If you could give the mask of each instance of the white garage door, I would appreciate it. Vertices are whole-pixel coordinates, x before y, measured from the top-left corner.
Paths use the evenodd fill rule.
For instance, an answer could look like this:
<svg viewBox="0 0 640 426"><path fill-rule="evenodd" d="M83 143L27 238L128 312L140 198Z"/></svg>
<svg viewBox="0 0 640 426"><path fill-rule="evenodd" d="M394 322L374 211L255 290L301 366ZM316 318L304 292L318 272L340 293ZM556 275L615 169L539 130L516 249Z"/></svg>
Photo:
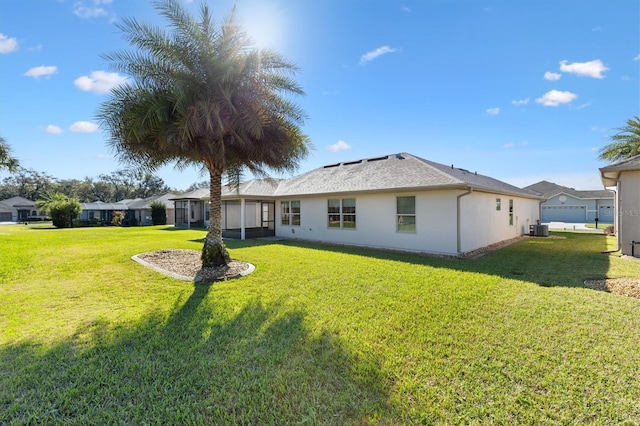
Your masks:
<svg viewBox="0 0 640 426"><path fill-rule="evenodd" d="M542 222L586 222L586 206L542 206Z"/></svg>

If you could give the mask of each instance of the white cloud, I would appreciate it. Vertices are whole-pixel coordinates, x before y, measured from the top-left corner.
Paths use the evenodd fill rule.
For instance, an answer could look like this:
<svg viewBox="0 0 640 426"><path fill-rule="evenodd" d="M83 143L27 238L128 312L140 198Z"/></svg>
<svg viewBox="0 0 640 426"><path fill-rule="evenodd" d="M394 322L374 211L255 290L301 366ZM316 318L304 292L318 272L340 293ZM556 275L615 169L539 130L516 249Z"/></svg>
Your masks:
<svg viewBox="0 0 640 426"><path fill-rule="evenodd" d="M582 104L575 108L577 109L581 109L591 106L592 102L590 101L587 102Z"/></svg>
<svg viewBox="0 0 640 426"><path fill-rule="evenodd" d="M0 34L0 54L9 53L16 51L18 48L18 43L16 39L17 38L9 37L1 33Z"/></svg>
<svg viewBox="0 0 640 426"><path fill-rule="evenodd" d="M70 126L69 130L73 132L84 133L90 133L94 132L98 129L98 125L97 124L86 121L79 121L74 123Z"/></svg>
<svg viewBox="0 0 640 426"><path fill-rule="evenodd" d="M63 133L63 131L60 127L53 125L48 125L45 130L47 133L52 134L59 134Z"/></svg>
<svg viewBox="0 0 640 426"><path fill-rule="evenodd" d="M500 112L501 111L499 107L494 107L496 108L489 108L485 110L488 115L495 116L499 114Z"/></svg>
<svg viewBox="0 0 640 426"><path fill-rule="evenodd" d="M562 76L560 73L555 73L547 71L544 75L545 80L554 81L560 80Z"/></svg>
<svg viewBox="0 0 640 426"><path fill-rule="evenodd" d="M94 71L88 76L81 76L74 81L75 86L84 91L89 91L98 94L104 94L109 93L111 89L126 82L127 78L116 73L112 73L103 71Z"/></svg>
<svg viewBox="0 0 640 426"><path fill-rule="evenodd" d="M77 0L73 6L73 13L82 19L86 19L104 17L111 15L102 5L108 5L112 3L112 0Z"/></svg>
<svg viewBox="0 0 640 426"><path fill-rule="evenodd" d="M345 142L341 140L340 139L337 143L329 146L328 149L333 152L336 152L349 149L351 148L351 146Z"/></svg>
<svg viewBox="0 0 640 426"><path fill-rule="evenodd" d="M512 104L517 106L522 105L526 105L529 103L530 99L531 98L524 98L526 99L519 100L515 100L511 102Z"/></svg>
<svg viewBox="0 0 640 426"><path fill-rule="evenodd" d="M561 104L566 104L570 103L578 97L578 95L568 91L551 90L543 95L543 96L535 100L536 102L545 106L551 106L555 107Z"/></svg>
<svg viewBox="0 0 640 426"><path fill-rule="evenodd" d="M49 76L53 74L57 73L57 66L38 66L40 67L35 67L28 70L24 75L30 77L37 78L44 76Z"/></svg>
<svg viewBox="0 0 640 426"><path fill-rule="evenodd" d="M635 61L640 61L640 54L639 54L632 59Z"/></svg>
<svg viewBox="0 0 640 426"><path fill-rule="evenodd" d="M567 60L560 61L560 69L562 72L575 74L579 76L583 76L601 79L605 77L601 74L610 69L604 65L600 59L591 61L579 63L579 62L570 63L570 65Z"/></svg>
<svg viewBox="0 0 640 426"><path fill-rule="evenodd" d="M392 53L397 51L397 49L386 46L382 46L372 51L368 52L361 57L360 62L361 65L366 63L383 55L388 53Z"/></svg>

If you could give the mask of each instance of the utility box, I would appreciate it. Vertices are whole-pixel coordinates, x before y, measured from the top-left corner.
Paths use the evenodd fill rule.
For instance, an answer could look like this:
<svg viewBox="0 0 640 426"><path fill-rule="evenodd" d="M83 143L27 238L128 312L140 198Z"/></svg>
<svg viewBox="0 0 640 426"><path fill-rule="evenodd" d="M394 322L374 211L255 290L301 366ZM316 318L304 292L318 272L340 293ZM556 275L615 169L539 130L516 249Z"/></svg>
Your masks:
<svg viewBox="0 0 640 426"><path fill-rule="evenodd" d="M547 237L549 236L549 232L548 225L530 225L529 228L529 235L532 236L543 237Z"/></svg>

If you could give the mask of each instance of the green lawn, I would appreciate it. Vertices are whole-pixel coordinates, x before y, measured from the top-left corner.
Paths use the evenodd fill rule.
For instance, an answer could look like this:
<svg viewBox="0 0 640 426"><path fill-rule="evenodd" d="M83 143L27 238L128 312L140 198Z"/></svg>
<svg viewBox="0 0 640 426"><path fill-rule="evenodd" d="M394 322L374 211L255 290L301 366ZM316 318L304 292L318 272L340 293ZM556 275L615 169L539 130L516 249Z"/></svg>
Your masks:
<svg viewBox="0 0 640 426"><path fill-rule="evenodd" d="M227 241L232 257L256 264L256 271L244 278L202 287L168 278L129 260L133 254L165 248L200 248L204 231L157 227L129 228L44 229L41 225L0 226L0 424L339 424L637 424L640 420L640 300L586 289L581 283L586 279L627 276L640 277L639 263L599 252L615 247L614 237L556 232L567 239L529 239L475 260L442 259L408 254L291 242Z"/></svg>

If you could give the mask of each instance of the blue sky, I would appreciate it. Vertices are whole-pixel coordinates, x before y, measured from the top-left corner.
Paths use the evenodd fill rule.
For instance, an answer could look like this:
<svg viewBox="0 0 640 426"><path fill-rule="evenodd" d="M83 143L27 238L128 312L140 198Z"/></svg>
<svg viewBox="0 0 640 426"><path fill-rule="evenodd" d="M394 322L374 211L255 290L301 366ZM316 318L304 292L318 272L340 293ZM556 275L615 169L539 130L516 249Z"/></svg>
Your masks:
<svg viewBox="0 0 640 426"><path fill-rule="evenodd" d="M327 164L402 152L472 170L522 187L543 179L580 189L600 188L597 152L626 120L640 114L640 3L636 0L415 0L321 0L237 0L239 19L260 46L276 49L301 68L296 78L307 94L298 100L310 117L304 127L315 148L301 166L299 173ZM114 23L125 17L163 24L150 2L142 0L1 0L0 9L0 131L23 166L63 179L93 177L122 168L107 146L105 134L96 126L94 116L110 87L126 77L113 72L99 55L127 47ZM202 179L195 169L180 172L167 167L156 172L170 186L181 190ZM234 1L208 1L220 20L229 13ZM184 4L197 15L199 0Z"/></svg>

